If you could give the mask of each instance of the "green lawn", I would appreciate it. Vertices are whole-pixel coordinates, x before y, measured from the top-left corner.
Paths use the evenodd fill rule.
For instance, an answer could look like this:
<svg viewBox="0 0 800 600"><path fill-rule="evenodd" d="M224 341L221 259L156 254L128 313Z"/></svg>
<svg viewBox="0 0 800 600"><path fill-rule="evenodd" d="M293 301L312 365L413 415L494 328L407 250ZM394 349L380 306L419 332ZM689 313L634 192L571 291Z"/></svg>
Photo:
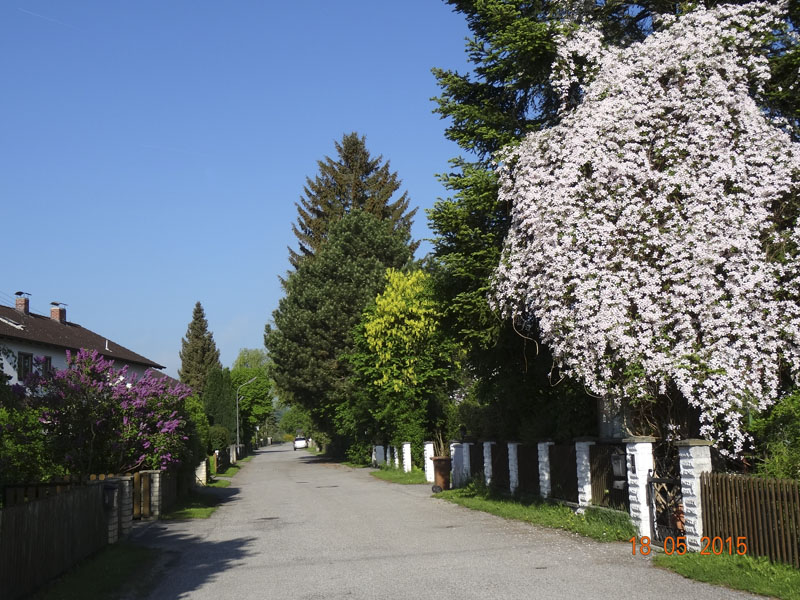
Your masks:
<svg viewBox="0 0 800 600"><path fill-rule="evenodd" d="M786 600L800 600L800 571L790 566L770 563L767 559L733 555L701 555L697 553L688 553L684 555L670 555L658 554L653 557L653 563L657 566L672 570L688 578Z"/></svg>
<svg viewBox="0 0 800 600"><path fill-rule="evenodd" d="M471 509L490 513L508 519L524 521L537 525L571 531L602 541L626 541L637 534L628 514L619 512L593 508L587 509L584 514L577 514L569 507L544 501L535 496L524 499L507 497L493 493L483 486L472 484L466 487L442 492L435 496Z"/></svg>
<svg viewBox="0 0 800 600"><path fill-rule="evenodd" d="M225 488L231 486L231 481L226 479L214 479L208 483L206 487L221 488Z"/></svg>
<svg viewBox="0 0 800 600"><path fill-rule="evenodd" d="M411 472L407 473L400 469L388 468L384 467L379 470L371 473L374 477L397 484L425 484L426 482L424 470L413 468Z"/></svg>
<svg viewBox="0 0 800 600"><path fill-rule="evenodd" d="M212 493L200 491L193 491L179 500L170 512L161 516L165 520L180 519L209 518L221 503L221 499Z"/></svg>
<svg viewBox="0 0 800 600"><path fill-rule="evenodd" d="M150 579L142 574L148 574L157 560L161 551L124 542L120 542L106 548L78 565L33 596L33 600L84 600L88 598L95 600L116 600L125 597L134 598L147 596Z"/></svg>
<svg viewBox="0 0 800 600"><path fill-rule="evenodd" d="M225 477L233 477L242 468L238 464L236 465L231 465L223 472L219 472L215 475Z"/></svg>

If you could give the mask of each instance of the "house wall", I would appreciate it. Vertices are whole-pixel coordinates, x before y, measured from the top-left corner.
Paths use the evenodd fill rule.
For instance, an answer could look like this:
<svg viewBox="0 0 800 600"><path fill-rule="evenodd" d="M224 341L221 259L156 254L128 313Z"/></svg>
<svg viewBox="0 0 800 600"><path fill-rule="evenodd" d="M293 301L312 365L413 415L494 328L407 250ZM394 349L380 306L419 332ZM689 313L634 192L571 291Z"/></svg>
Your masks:
<svg viewBox="0 0 800 600"><path fill-rule="evenodd" d="M0 337L0 350L5 347L13 354L14 362L10 362L6 356L0 353L0 363L4 374L11 376L9 384L13 384L18 382L17 372L15 366L19 352L30 353L35 357L40 356L51 356L52 369L63 370L67 366L65 349L54 346L49 346ZM129 373L135 373L140 378L149 367L129 363L115 358L111 355L106 355L107 360L114 360L114 370L120 370L127 364Z"/></svg>

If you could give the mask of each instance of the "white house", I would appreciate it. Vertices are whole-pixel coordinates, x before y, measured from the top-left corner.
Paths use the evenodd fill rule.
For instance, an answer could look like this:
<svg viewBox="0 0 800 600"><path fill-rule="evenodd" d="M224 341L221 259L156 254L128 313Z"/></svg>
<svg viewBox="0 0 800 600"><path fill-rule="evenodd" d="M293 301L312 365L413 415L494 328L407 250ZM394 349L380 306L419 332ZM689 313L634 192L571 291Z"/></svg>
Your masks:
<svg viewBox="0 0 800 600"><path fill-rule="evenodd" d="M115 370L127 365L128 371L141 376L147 369L163 369L164 367L102 336L66 319L66 309L61 303L52 303L50 316L30 313L28 295L18 294L13 308L0 305L0 371L11 378L8 383L13 384L26 376L34 366L34 357L41 357L44 361L43 368L62 369L66 368L66 351L76 352L80 348L97 351L109 360L113 360Z"/></svg>

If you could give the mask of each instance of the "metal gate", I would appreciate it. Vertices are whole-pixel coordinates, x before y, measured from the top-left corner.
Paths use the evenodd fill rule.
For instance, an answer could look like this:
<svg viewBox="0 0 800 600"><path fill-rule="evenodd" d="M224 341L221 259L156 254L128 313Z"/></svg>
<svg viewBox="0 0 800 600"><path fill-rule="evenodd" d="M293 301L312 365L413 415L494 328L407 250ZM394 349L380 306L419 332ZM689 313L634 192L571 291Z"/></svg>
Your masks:
<svg viewBox="0 0 800 600"><path fill-rule="evenodd" d="M654 456L655 470L648 471L647 488L647 494L652 530L652 543L663 546L665 538L684 536L684 526L683 503L677 455L677 449L670 444L664 443L654 447Z"/></svg>

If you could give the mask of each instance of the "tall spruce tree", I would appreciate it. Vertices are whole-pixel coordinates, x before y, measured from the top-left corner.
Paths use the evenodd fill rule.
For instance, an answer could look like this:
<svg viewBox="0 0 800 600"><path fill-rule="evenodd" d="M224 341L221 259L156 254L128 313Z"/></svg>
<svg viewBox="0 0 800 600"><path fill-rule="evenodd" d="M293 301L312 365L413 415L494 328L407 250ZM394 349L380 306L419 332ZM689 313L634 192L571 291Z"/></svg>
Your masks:
<svg viewBox="0 0 800 600"><path fill-rule="evenodd" d="M416 208L408 212L409 202L407 191L395 196L401 184L396 172L391 172L389 162L383 162L382 156L372 157L366 147L365 138L354 132L343 136L341 142L335 142L337 158L326 157L318 162L319 172L313 179L307 177L303 195L296 205L298 212L297 222L291 227L299 242L298 250L289 249L291 265L296 269L304 258L316 254L328 237L331 226L352 210L360 210L392 223L393 229L404 235L408 235ZM411 244L412 251L417 248L418 244Z"/></svg>
<svg viewBox="0 0 800 600"><path fill-rule="evenodd" d="M273 361L272 374L281 398L292 404L300 405L310 413L318 430L336 439L335 419L338 408L345 400L351 369L341 356L352 350L354 342L352 332L367 304L374 299L383 286L387 267L401 268L412 258L407 231L394 229L392 224L360 210L354 210L331 226L329 239L313 259L301 261L298 269L290 274L285 284L286 294L273 314L273 324L265 327L265 344Z"/></svg>
<svg viewBox="0 0 800 600"><path fill-rule="evenodd" d="M205 388L209 372L215 368L220 369L222 368L219 358L219 352L214 341L212 333L208 329L208 325L202 305L198 300L194 308L192 319L188 326L186 336L182 338L180 355L181 367L178 372L181 382L190 386L195 394L202 396Z"/></svg>

